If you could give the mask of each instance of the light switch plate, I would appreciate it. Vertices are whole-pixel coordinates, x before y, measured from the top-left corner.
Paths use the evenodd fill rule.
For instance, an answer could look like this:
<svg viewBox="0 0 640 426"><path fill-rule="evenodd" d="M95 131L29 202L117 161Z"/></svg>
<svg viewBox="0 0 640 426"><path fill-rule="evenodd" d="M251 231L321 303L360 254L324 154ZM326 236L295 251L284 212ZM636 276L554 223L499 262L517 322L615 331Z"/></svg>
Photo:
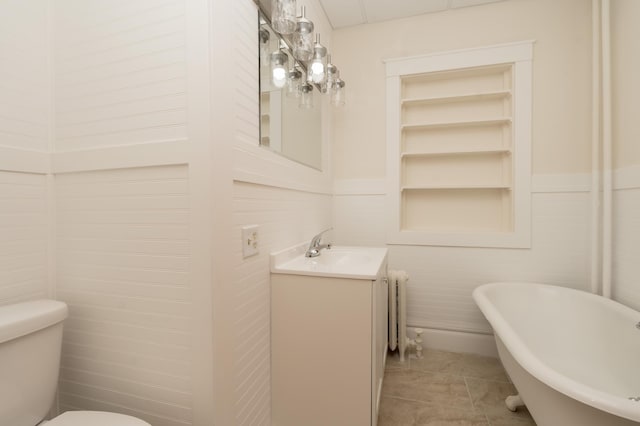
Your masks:
<svg viewBox="0 0 640 426"><path fill-rule="evenodd" d="M249 257L258 254L258 225L252 225L250 226L246 226L242 228L242 236L243 254L243 258Z"/></svg>

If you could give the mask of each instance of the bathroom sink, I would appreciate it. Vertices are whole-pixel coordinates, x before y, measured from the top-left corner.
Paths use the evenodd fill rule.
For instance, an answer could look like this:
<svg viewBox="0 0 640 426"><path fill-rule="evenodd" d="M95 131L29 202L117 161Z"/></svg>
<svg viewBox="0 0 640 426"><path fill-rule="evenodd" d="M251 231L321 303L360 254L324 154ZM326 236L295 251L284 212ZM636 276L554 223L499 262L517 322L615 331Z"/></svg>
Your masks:
<svg viewBox="0 0 640 426"><path fill-rule="evenodd" d="M387 256L387 248L344 246L334 246L329 249L323 249L318 257L308 258L304 256L309 243L305 243L271 254L271 273L329 277L360 279L375 279Z"/></svg>

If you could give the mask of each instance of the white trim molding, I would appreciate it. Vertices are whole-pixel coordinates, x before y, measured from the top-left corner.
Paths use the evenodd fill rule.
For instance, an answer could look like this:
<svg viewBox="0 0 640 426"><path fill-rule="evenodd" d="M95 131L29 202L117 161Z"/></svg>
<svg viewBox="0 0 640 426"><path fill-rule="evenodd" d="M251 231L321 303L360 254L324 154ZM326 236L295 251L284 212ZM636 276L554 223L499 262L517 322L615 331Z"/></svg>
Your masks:
<svg viewBox="0 0 640 426"><path fill-rule="evenodd" d="M186 164L190 161L188 154L189 150L188 145L189 141L185 139L164 141L83 150L52 153L52 174L97 170L102 170L178 164Z"/></svg>
<svg viewBox="0 0 640 426"><path fill-rule="evenodd" d="M494 336L493 334L476 333L463 331L456 331L421 327L423 330L422 336L424 348L461 353L472 353L489 357L498 358L498 354ZM412 339L415 338L415 326L409 326L407 329L407 336Z"/></svg>
<svg viewBox="0 0 640 426"><path fill-rule="evenodd" d="M50 174L51 166L50 154L46 152L26 150L4 146L0 146L0 170L14 172L19 172L41 174Z"/></svg>
<svg viewBox="0 0 640 426"><path fill-rule="evenodd" d="M613 190L636 189L640 188L640 165L635 165L616 169L613 173Z"/></svg>

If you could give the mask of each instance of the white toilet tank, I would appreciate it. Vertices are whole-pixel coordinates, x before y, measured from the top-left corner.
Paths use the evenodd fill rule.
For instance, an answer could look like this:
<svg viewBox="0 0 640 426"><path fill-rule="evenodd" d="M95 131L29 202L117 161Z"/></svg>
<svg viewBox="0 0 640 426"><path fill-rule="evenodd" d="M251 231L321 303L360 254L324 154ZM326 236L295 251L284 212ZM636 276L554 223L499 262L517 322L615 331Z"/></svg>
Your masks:
<svg viewBox="0 0 640 426"><path fill-rule="evenodd" d="M37 300L0 307L0 425L23 426L35 426L46 416L53 403L58 379L62 338L62 321L67 317L68 309L64 303L51 300Z"/></svg>

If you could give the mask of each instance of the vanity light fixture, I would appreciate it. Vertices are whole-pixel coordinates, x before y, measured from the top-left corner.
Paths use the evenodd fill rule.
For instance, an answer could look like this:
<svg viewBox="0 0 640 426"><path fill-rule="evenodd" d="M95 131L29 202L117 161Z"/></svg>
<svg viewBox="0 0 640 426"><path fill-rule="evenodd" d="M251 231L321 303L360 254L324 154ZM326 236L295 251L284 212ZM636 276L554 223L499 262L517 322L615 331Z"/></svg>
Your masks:
<svg viewBox="0 0 640 426"><path fill-rule="evenodd" d="M331 56L329 53L328 58L328 62L326 70L327 74L326 83L323 87L323 93L326 93L327 90L331 90L335 82L339 77L339 71L337 67L331 62Z"/></svg>
<svg viewBox="0 0 640 426"><path fill-rule="evenodd" d="M326 82L327 72L326 74L327 56L327 49L320 44L320 34L316 34L316 42L314 46L314 52L312 60L310 66L311 70L311 74L313 82L317 84L322 84Z"/></svg>
<svg viewBox="0 0 640 426"><path fill-rule="evenodd" d="M300 97L300 89L302 82L302 73L299 69L294 67L288 74L286 95L292 98L296 98Z"/></svg>
<svg viewBox="0 0 640 426"><path fill-rule="evenodd" d="M331 98L330 98L332 106L340 107L345 105L345 82L338 77L334 82L331 89Z"/></svg>
<svg viewBox="0 0 640 426"><path fill-rule="evenodd" d="M269 31L265 28L261 28L259 31L260 47L260 56L261 60L266 61L267 58L269 54L269 45L270 35Z"/></svg>
<svg viewBox="0 0 640 426"><path fill-rule="evenodd" d="M270 58L270 65L272 82L275 87L279 88L283 88L287 82L288 70L288 55L280 49L278 51L271 53Z"/></svg>
<svg viewBox="0 0 640 426"><path fill-rule="evenodd" d="M306 83L300 86L300 90L299 107L302 108L309 109L313 108L313 85L309 84L310 83Z"/></svg>
<svg viewBox="0 0 640 426"><path fill-rule="evenodd" d="M293 33L296 28L296 0L271 0L271 21L273 29L279 33L287 35Z"/></svg>
<svg viewBox="0 0 640 426"><path fill-rule="evenodd" d="M286 96L299 99L298 104L300 108L313 108L313 92L314 86L321 93L329 93L331 105L340 106L345 104L344 82L340 78L340 74L336 66L331 63L331 59L326 47L320 43L320 35L316 34L315 44L313 40L314 28L313 22L306 18L306 9L302 5L300 17L295 18L295 6L296 0L271 0L271 23L266 16L262 3L268 0L254 0L260 12L260 25L270 25L271 30L260 28L260 62L269 66L270 73L265 73L267 81L263 84L271 84L273 88L280 89L286 88ZM278 47L276 51L269 54L269 46L274 44L269 39L269 35L278 37Z"/></svg>
<svg viewBox="0 0 640 426"><path fill-rule="evenodd" d="M294 58L305 62L312 59L314 51L313 37L314 23L306 18L306 10L304 6L301 7L301 16L297 18L295 31L294 31L292 36L293 50L293 54Z"/></svg>

